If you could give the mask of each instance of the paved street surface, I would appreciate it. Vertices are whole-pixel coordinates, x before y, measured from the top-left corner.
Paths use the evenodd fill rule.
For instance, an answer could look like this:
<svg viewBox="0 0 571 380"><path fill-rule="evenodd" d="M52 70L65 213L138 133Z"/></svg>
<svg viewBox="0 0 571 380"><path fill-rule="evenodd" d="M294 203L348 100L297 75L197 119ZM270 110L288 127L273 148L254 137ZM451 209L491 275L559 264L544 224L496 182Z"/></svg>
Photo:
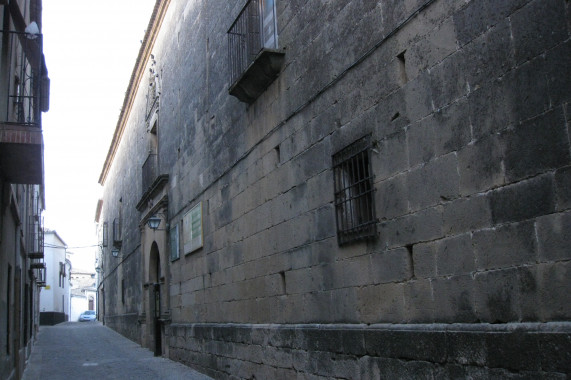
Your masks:
<svg viewBox="0 0 571 380"><path fill-rule="evenodd" d="M211 378L201 374L183 365L161 357L154 357L152 353L97 322L67 322L54 326L41 326L38 340L34 346L23 377L24 380L32 380L119 379L155 380L159 379L188 380L206 380Z"/></svg>

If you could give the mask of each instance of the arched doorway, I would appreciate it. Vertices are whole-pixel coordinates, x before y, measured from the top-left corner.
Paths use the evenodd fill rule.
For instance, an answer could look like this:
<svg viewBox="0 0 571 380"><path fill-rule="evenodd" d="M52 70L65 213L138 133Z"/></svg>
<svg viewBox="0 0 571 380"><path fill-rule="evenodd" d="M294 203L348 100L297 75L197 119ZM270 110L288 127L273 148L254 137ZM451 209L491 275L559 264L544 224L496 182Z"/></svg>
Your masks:
<svg viewBox="0 0 571 380"><path fill-rule="evenodd" d="M152 328L154 340L154 355L158 356L162 355L162 328L160 320L161 312L161 266L160 255L157 243L153 242L150 253L149 272L149 279L152 287L150 303L152 319Z"/></svg>
<svg viewBox="0 0 571 380"><path fill-rule="evenodd" d="M167 238L168 240L167 228L153 228L154 224L148 224L151 218L160 218L163 227L167 222L167 189L168 179L164 178L160 185L156 185L165 193L157 195L154 199L147 199L152 207L145 212L140 224L141 232L141 240L143 276L142 281L144 297L139 320L142 326L140 331L142 344L157 355L168 355L168 346L166 338L168 333L168 325L170 321L168 278L169 271L167 254L168 250Z"/></svg>

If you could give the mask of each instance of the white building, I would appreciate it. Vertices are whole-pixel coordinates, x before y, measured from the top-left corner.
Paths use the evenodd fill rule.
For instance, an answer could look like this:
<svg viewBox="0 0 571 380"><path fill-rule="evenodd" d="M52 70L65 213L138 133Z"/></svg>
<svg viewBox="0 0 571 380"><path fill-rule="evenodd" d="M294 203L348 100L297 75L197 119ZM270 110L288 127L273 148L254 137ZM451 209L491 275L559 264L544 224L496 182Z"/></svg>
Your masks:
<svg viewBox="0 0 571 380"><path fill-rule="evenodd" d="M69 321L77 321L81 313L87 310L95 310L96 300L96 275L94 271L75 269L71 271L70 281L71 279L70 301L71 311Z"/></svg>
<svg viewBox="0 0 571 380"><path fill-rule="evenodd" d="M46 268L46 285L40 295L40 324L46 325L51 325L63 322L69 320L70 312L70 281L71 263L66 257L66 244L56 231L46 230L44 234L44 257Z"/></svg>

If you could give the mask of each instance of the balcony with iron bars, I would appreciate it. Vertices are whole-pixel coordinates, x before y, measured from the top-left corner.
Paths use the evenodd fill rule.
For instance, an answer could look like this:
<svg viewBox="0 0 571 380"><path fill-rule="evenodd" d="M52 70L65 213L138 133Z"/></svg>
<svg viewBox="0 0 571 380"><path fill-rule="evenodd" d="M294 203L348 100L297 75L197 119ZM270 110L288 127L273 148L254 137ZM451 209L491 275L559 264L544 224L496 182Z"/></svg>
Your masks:
<svg viewBox="0 0 571 380"><path fill-rule="evenodd" d="M241 101L250 104L254 102L278 76L284 61L284 52L278 49L277 20L274 0L249 0L244 7L228 31L228 53L231 79L230 94L236 97Z"/></svg>
<svg viewBox="0 0 571 380"><path fill-rule="evenodd" d="M49 107L49 80L42 51L42 35L0 30L0 166L7 181L11 183L32 184L43 184L43 140L41 120L41 112L46 112Z"/></svg>
<svg viewBox="0 0 571 380"><path fill-rule="evenodd" d="M33 274L36 280L36 285L41 287L45 287L46 285L46 267L43 259L32 259L30 265L30 270Z"/></svg>

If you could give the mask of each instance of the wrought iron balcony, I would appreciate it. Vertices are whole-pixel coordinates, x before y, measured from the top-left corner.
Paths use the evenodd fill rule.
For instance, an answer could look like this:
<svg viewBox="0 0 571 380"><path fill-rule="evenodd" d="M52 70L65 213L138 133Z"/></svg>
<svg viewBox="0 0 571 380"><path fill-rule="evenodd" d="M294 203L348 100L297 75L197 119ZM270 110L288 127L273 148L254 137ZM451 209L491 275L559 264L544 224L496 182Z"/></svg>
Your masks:
<svg viewBox="0 0 571 380"><path fill-rule="evenodd" d="M42 88L48 86L45 70L42 51L42 35L14 32L0 31L2 38L2 57L7 66L3 68L1 73L3 86L1 95L3 108L0 112L0 122L32 126L41 126L41 111L48 111L47 96L41 96Z"/></svg>
<svg viewBox="0 0 571 380"><path fill-rule="evenodd" d="M30 270L33 274L36 280L36 285L42 287L46 286L46 266L43 258L39 259L31 259L30 266Z"/></svg>
<svg viewBox="0 0 571 380"><path fill-rule="evenodd" d="M42 259L40 260L32 260L32 262L30 266L30 268L33 272L36 279L36 282L37 286L41 287L45 287L46 285L46 268L45 264Z"/></svg>
<svg viewBox="0 0 571 380"><path fill-rule="evenodd" d="M49 81L42 52L42 35L0 30L0 165L7 180L12 183L39 184L43 182L43 139L41 127L41 112L47 111L49 107Z"/></svg>
<svg viewBox="0 0 571 380"><path fill-rule="evenodd" d="M280 72L284 59L284 53L278 50L277 19L274 0L249 0L237 18L228 31L228 52L231 80L230 94L247 103L252 103L273 82Z"/></svg>

